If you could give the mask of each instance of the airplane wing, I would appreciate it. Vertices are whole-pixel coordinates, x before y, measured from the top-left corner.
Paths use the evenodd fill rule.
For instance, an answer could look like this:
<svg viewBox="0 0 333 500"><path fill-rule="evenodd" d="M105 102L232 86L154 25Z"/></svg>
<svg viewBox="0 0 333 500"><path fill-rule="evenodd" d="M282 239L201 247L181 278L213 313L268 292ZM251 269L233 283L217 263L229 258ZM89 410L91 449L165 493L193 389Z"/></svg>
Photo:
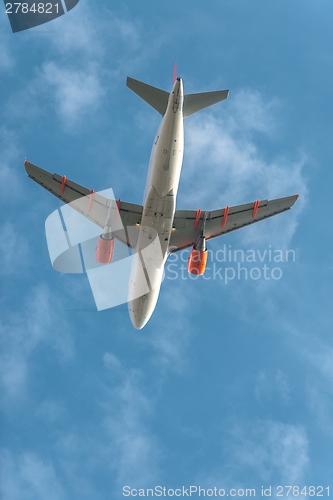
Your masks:
<svg viewBox="0 0 333 500"><path fill-rule="evenodd" d="M125 202L110 200L97 193L69 180L64 176L50 173L25 160L25 168L30 178L43 187L66 204L70 203L71 207L104 230L111 209L118 209L123 228L124 229L115 231L114 235L117 239L132 249L136 246L138 231L127 229L131 226L135 226L141 223L143 206ZM122 226L118 222L117 227ZM115 221L117 216L115 213Z"/></svg>
<svg viewBox="0 0 333 500"><path fill-rule="evenodd" d="M236 206L213 211L206 213L205 236L207 240L223 235L235 230L260 221L290 209L297 200L299 195L295 195L287 197L271 200L263 200ZM204 211L176 210L174 219L173 228L169 245L169 253L174 253L192 246L195 244L203 228L205 213Z"/></svg>

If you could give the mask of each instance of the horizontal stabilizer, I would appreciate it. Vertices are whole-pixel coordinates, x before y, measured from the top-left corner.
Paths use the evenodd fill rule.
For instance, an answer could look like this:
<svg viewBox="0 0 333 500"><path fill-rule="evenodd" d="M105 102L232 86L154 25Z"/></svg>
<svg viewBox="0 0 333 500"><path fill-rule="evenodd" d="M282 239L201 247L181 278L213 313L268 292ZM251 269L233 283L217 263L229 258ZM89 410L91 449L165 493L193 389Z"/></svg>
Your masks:
<svg viewBox="0 0 333 500"><path fill-rule="evenodd" d="M127 77L126 85L134 92L145 101L149 104L157 111L162 115L164 115L167 108L168 101L169 95L167 92L134 79Z"/></svg>
<svg viewBox="0 0 333 500"><path fill-rule="evenodd" d="M223 90L221 91L217 91L185 95L184 97L183 114L184 118L196 112L206 108L223 100L228 97L229 90Z"/></svg>

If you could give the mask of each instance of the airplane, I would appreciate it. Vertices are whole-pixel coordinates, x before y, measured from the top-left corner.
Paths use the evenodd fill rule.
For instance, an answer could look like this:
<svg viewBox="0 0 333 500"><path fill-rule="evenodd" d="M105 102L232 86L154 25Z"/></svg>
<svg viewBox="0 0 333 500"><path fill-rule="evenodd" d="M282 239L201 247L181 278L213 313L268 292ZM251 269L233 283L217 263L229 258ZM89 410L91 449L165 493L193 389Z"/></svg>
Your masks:
<svg viewBox="0 0 333 500"><path fill-rule="evenodd" d="M95 259L100 263L107 264L112 261L115 238L129 247L137 257L133 262L128 288L128 308L131 322L138 331L145 326L154 312L163 278L164 266L169 255L192 247L188 260L188 272L194 275L202 275L205 270L208 252L206 242L211 239L260 221L290 209L298 198L299 194L272 200L260 200L237 206L227 206L213 211L176 209L176 200L183 160L184 144L184 119L201 110L226 99L229 91L223 90L193 94L184 94L182 78L177 77L175 67L172 88L170 93L128 77L126 85L163 116L153 143L149 165L143 205L132 204L119 200L113 203L97 193L71 181L64 176L50 173L25 160L25 168L30 178L45 188L66 204L70 203L74 209L102 228L103 232L98 240ZM122 221L123 231L112 231L111 207L115 208ZM155 246L143 259L142 257L152 241L158 242L158 253ZM88 198L88 202L79 202L82 197Z"/></svg>

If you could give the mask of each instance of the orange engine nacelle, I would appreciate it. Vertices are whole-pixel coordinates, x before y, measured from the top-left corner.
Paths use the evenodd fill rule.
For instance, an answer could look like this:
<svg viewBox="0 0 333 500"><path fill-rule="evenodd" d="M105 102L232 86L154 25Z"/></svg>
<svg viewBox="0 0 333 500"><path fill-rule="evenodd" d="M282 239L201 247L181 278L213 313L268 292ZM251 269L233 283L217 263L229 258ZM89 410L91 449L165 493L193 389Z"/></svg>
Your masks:
<svg viewBox="0 0 333 500"><path fill-rule="evenodd" d="M99 237L98 242L96 249L96 261L103 264L107 264L111 262L113 257L114 249L114 238L109 239L103 238L103 235Z"/></svg>
<svg viewBox="0 0 333 500"><path fill-rule="evenodd" d="M193 246L189 259L188 257L188 272L194 275L203 275L206 267L208 253L207 249L203 251L196 250Z"/></svg>

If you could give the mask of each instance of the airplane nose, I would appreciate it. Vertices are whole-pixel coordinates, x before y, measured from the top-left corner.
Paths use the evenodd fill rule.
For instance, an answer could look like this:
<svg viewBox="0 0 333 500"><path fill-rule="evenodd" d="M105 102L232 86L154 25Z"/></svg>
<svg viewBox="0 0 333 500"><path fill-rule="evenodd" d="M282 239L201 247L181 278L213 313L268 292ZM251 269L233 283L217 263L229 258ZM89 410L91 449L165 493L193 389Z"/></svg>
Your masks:
<svg viewBox="0 0 333 500"><path fill-rule="evenodd" d="M128 303L129 314L132 324L135 329L140 330L145 326L148 321L150 317L150 315L149 315L142 310L142 302L141 298L132 301Z"/></svg>
<svg viewBox="0 0 333 500"><path fill-rule="evenodd" d="M139 317L138 318L132 317L130 314L132 324L133 326L136 330L141 330L145 326L148 321L148 319Z"/></svg>
<svg viewBox="0 0 333 500"><path fill-rule="evenodd" d="M128 306L130 318L132 323L134 327L138 330L142 329L147 323L151 317L154 311L158 297L160 288L160 284L157 288L146 294L140 297L135 299L128 302Z"/></svg>

